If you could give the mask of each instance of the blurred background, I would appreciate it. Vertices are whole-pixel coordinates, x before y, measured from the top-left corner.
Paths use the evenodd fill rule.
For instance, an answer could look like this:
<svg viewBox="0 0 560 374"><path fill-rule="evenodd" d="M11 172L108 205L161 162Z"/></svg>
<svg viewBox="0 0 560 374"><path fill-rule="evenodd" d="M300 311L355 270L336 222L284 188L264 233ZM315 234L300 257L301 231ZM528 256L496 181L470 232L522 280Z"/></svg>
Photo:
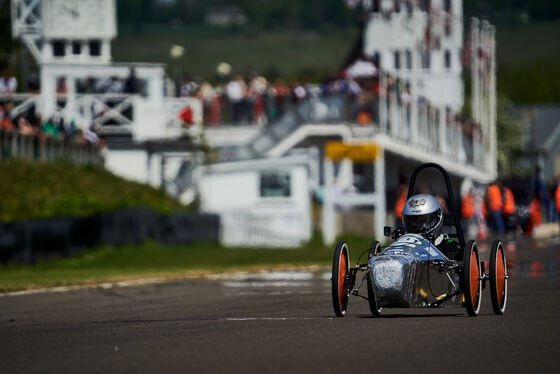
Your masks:
<svg viewBox="0 0 560 374"><path fill-rule="evenodd" d="M0 348L0 372L112 372L117 371L254 372L364 371L364 364L386 372L438 371L436 356L453 363L453 371L519 371L552 372L558 365L560 284L560 0L0 0ZM432 194L443 209L443 236L429 239L456 264L428 257L401 268L395 257L375 268L366 263L370 249L392 244L396 229L403 229L403 212L414 171L425 163L438 163L448 172L452 194L438 169L423 169L410 192ZM380 319L370 303L353 301L345 322L331 314L331 289L337 315L345 282L353 275L357 281L351 294L367 298L364 282L377 293L376 270L381 269L383 283L398 283L398 270L427 269L401 282L427 306L441 303L442 309L384 310ZM475 281L456 283L465 273L457 216L466 242L475 241L485 280L490 280L476 323L461 310L459 288L474 291ZM343 344L359 332L361 340L380 344L366 353L369 360L351 359L357 344ZM491 316L498 308L496 298L508 303L506 316ZM359 271L342 279L344 264L358 264ZM400 293L383 286L383 297L397 301ZM340 257L341 241L348 244L348 259Z"/></svg>
<svg viewBox="0 0 560 374"><path fill-rule="evenodd" d="M174 79L198 77L216 81L216 65L220 62L228 62L237 73L246 75L254 70L272 79L281 77L289 82L306 78L318 82L337 74L360 35L360 11L346 6L343 0L308 1L298 2L276 0L250 1L237 0L225 1L119 0L117 4L118 36L113 42L113 58L117 61L163 62L169 64L169 73ZM560 3L554 0L530 1L464 1L464 21L473 16L487 19L497 26L498 92L516 103L550 103L559 101L559 54L555 38L559 27ZM10 0L2 0L1 5L0 64L3 69L9 68L17 77L22 78L22 55L27 52L18 41L12 39L10 27ZM175 44L185 49L177 62L170 56L170 49Z"/></svg>
<svg viewBox="0 0 560 374"><path fill-rule="evenodd" d="M229 246L298 247L319 236L326 245L342 234L380 237L382 225L399 223L399 209L410 174L422 162L440 162L451 173L456 196L441 196L447 207L454 199L472 235L484 239L491 232L532 235L539 225L544 236L558 231L558 176L560 172L560 51L557 40L560 30L560 1L356 0L132 0L44 1L0 0L0 88L1 142L0 222L8 223L60 218L90 219L85 223L67 222L51 224L43 243L23 251L19 233L12 230L3 244L2 260L32 262L47 253L73 254L98 245L140 244L148 240L175 244L208 241ZM111 235L99 239L111 224L140 228L141 234ZM423 190L439 195L445 192L428 176ZM514 194L514 210L504 211L509 193ZM83 239L67 246L59 234ZM139 206L155 210L139 215ZM500 197L488 192L498 185ZM120 216L95 216L116 211ZM502 201L497 209L492 199Z"/></svg>

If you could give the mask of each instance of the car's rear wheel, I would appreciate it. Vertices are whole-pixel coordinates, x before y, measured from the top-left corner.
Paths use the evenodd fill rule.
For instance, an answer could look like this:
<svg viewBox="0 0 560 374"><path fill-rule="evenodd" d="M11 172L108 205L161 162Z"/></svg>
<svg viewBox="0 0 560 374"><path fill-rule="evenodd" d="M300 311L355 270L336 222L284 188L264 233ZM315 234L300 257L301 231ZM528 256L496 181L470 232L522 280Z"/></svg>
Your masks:
<svg viewBox="0 0 560 374"><path fill-rule="evenodd" d="M507 302L507 266L505 254L503 248L502 242L498 240L493 242L490 254L490 288L492 305L494 313L499 315L504 314Z"/></svg>
<svg viewBox="0 0 560 374"><path fill-rule="evenodd" d="M464 302L469 316L475 316L479 314L481 303L482 286L481 275L481 266L476 242L471 240L467 244L464 251L464 265L462 274Z"/></svg>
<svg viewBox="0 0 560 374"><path fill-rule="evenodd" d="M333 258L332 275L331 282L332 280L332 296L334 312L336 316L341 317L345 315L348 303L348 298L349 294L348 290L349 276L349 253L347 244L343 241L337 243Z"/></svg>
<svg viewBox="0 0 560 374"><path fill-rule="evenodd" d="M368 294L368 301L371 312L373 316L379 316L383 308L378 306L376 298L372 271L370 266L369 268L369 259L381 253L381 244L377 241L373 241L370 246L368 258L367 288Z"/></svg>

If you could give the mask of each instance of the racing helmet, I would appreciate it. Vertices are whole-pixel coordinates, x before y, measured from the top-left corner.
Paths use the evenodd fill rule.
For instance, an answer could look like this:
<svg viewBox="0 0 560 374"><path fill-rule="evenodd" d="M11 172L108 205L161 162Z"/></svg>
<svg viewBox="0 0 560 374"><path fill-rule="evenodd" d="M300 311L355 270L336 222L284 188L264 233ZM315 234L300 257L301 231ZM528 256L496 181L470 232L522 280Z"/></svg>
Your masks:
<svg viewBox="0 0 560 374"><path fill-rule="evenodd" d="M429 234L435 237L439 236L443 225L443 211L441 205L433 196L426 194L417 194L409 198L406 202L402 212L402 219L404 227L408 233L416 233L425 235Z"/></svg>

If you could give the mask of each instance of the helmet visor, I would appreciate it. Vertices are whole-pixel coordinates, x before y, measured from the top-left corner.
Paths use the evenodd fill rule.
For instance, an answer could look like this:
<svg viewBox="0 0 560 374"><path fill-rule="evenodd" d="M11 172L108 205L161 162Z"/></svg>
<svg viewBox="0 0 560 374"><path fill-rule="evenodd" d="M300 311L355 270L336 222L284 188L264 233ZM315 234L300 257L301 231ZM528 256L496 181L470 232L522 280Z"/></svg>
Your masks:
<svg viewBox="0 0 560 374"><path fill-rule="evenodd" d="M440 215L439 211L431 213L422 215L403 215L403 223L405 227L407 232L412 233L427 233L431 231L436 227L439 222Z"/></svg>

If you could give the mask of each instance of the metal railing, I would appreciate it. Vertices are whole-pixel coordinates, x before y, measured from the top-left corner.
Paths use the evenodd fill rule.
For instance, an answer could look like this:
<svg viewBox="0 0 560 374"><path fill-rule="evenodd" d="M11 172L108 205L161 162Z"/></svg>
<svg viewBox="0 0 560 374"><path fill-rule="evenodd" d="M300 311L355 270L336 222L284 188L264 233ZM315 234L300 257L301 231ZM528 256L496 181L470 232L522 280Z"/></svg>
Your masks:
<svg viewBox="0 0 560 374"><path fill-rule="evenodd" d="M205 104L193 97L169 98L165 106L167 130L181 126L178 113L187 105L195 109L195 122L209 125L240 124L261 126L260 134L250 147L229 147L221 152L225 159L236 159L263 156L266 152L299 127L306 124L322 123L347 124L351 126L370 127L374 131L383 133L398 142L447 157L456 161L474 165L483 169L488 169L488 134L483 134L479 126L459 119L447 108L433 105L424 98L411 96L404 101L402 94L393 89L379 94L363 91L359 96L341 93L319 94L317 89L305 99L296 104L288 100L281 110L275 109L278 117L258 117L255 105L265 105L249 99L239 104L236 116L240 122L230 122L234 116L230 113L209 118L212 114L203 108ZM76 124L92 125L96 132L133 132L135 123L134 112L135 96L124 94L80 94L69 103L67 95L58 95L56 113L60 118L73 119ZM22 114L38 104L38 96L19 94L12 97L15 106L11 113L12 117ZM219 111L232 111L233 107L222 94ZM211 122L218 120L220 124Z"/></svg>
<svg viewBox="0 0 560 374"><path fill-rule="evenodd" d="M140 95L106 93L102 94L80 94L73 96L65 94L58 94L54 108L52 108L50 118L57 119L64 119L66 123L73 123L81 128L90 128L100 134L121 133L128 133L133 134L139 122L136 114L138 107L144 105L144 98ZM165 129L171 132L175 129L196 124L202 123L202 105L199 99L188 97L165 97L163 101L162 117L166 124ZM21 116L30 117L30 113L41 114L41 96L37 94L11 94L9 95L0 95L0 101L12 103L13 107L10 112L12 119ZM186 123L181 119L180 115L187 107L191 110L192 123Z"/></svg>
<svg viewBox="0 0 560 374"><path fill-rule="evenodd" d="M258 136L249 145L224 147L221 151L221 159L225 160L240 159L263 156L271 149L301 126L312 124L344 124L372 129L373 133L383 133L399 143L443 156L456 161L486 168L482 139L482 135L478 126L470 122L464 122L445 107L436 107L423 98L412 98L405 102L393 93L374 95L370 93L356 96L342 94L320 95L310 96L299 104L288 107L285 114L277 120L262 126Z"/></svg>
<svg viewBox="0 0 560 374"><path fill-rule="evenodd" d="M104 160L99 147L86 142L84 143L75 140L69 139L62 140L46 136L21 134L15 131L0 130L0 159L13 158L18 158L35 161L48 161L67 160L73 163L80 164L91 164L103 166Z"/></svg>

